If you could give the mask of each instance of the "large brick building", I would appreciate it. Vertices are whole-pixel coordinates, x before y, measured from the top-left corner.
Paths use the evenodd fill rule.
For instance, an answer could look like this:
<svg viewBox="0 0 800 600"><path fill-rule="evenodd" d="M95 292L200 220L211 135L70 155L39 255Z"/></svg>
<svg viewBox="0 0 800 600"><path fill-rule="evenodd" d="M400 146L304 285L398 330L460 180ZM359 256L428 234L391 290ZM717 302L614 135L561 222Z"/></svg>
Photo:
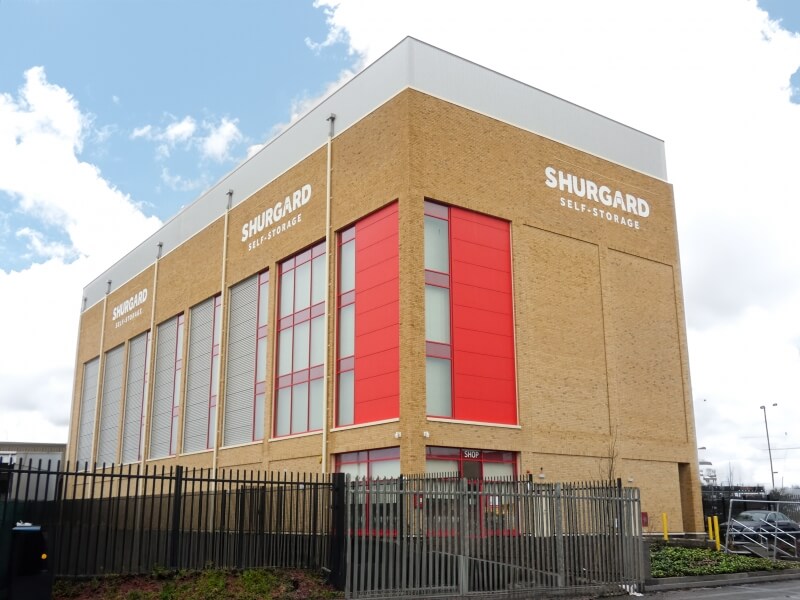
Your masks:
<svg viewBox="0 0 800 600"><path fill-rule="evenodd" d="M84 289L68 458L79 461L346 472L372 476L457 470L469 476L534 474L546 481L616 478L642 489L643 511L668 514L672 531L702 531L698 474L673 197L660 140L415 40L409 37L317 106Z"/></svg>

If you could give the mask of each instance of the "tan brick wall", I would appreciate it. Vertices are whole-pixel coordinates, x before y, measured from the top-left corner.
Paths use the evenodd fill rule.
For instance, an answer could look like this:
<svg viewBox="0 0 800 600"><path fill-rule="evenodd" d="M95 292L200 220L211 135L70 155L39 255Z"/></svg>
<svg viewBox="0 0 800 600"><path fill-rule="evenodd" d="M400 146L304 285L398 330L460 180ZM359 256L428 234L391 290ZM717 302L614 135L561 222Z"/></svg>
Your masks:
<svg viewBox="0 0 800 600"><path fill-rule="evenodd" d="M642 488L643 509L651 513L668 512L671 530L701 531L696 456L672 190L670 185L534 134L409 89L401 93L332 140L331 228L335 232L392 201L399 202L400 246L400 420L329 431L324 462L322 433L218 450L218 465L229 467L253 465L271 469L313 471L330 468L332 454L399 445L403 472L424 472L426 445L519 451L520 472L546 473L546 481L597 479L613 453L616 476ZM500 427L430 420L425 415L423 201L426 197L510 220L512 236L520 426ZM326 148L322 147L229 212L227 286L267 268L271 271L270 306L273 327L277 308L277 263L325 238ZM159 264L157 323L220 291L222 218L164 258ZM578 210L561 204L569 195L545 186L545 168L550 166L647 199L651 215L639 218L639 230L592 216L593 201L577 199ZM292 227L256 245L241 241L243 225L306 184L312 185L312 199L288 219L299 217ZM96 356L99 316L93 308L82 319L79 359ZM207 465L211 452L163 461ZM329 377L327 425L334 424L334 377ZM265 433L271 432L272 382L268 377ZM328 358L332 370L335 344L335 318L330 321ZM268 372L273 373L275 340L270 338ZM114 335L127 340L139 325ZM333 276L328 301L334 306L335 280ZM122 296L140 283L132 281L118 293ZM328 268L336 274L335 257Z"/></svg>
<svg viewBox="0 0 800 600"><path fill-rule="evenodd" d="M222 261L222 246L223 220L219 219L206 228L167 254L159 261L155 319L155 324L159 324L183 312L188 320L188 312L190 307L220 293Z"/></svg>

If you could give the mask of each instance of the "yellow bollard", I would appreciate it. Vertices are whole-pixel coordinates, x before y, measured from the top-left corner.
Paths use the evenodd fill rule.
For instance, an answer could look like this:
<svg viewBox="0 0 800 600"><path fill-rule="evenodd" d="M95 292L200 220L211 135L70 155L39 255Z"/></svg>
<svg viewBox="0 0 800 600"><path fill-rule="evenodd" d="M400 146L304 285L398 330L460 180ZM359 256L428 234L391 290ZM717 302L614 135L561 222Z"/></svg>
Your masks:
<svg viewBox="0 0 800 600"><path fill-rule="evenodd" d="M662 520L663 538L665 541L669 541L668 528L667 513L663 512L662 515Z"/></svg>
<svg viewBox="0 0 800 600"><path fill-rule="evenodd" d="M709 539L713 541L714 539L714 532L713 527L712 518L710 515L707 519L708 535Z"/></svg>
<svg viewBox="0 0 800 600"><path fill-rule="evenodd" d="M718 516L715 515L713 518L714 530L714 539L717 552L720 551L721 547L720 540L719 525Z"/></svg>

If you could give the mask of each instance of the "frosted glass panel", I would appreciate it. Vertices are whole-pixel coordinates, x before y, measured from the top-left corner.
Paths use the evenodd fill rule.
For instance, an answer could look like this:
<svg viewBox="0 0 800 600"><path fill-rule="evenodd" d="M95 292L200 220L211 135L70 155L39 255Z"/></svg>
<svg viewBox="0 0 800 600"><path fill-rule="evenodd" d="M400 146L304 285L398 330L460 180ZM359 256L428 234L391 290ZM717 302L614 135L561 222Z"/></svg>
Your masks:
<svg viewBox="0 0 800 600"><path fill-rule="evenodd" d="M263 393L255 395L254 414L254 429L253 440L262 440L264 436L264 410L265 396Z"/></svg>
<svg viewBox="0 0 800 600"><path fill-rule="evenodd" d="M367 467L368 463L364 462L362 463L358 463L340 464L338 472L350 475L352 478L359 477L366 477L367 473Z"/></svg>
<svg viewBox="0 0 800 600"><path fill-rule="evenodd" d="M425 285L425 318L426 340L436 342L450 344L450 302L448 289L429 285Z"/></svg>
<svg viewBox="0 0 800 600"><path fill-rule="evenodd" d="M312 260L312 276L311 299L311 304L317 304L325 300L325 256L324 254Z"/></svg>
<svg viewBox="0 0 800 600"><path fill-rule="evenodd" d="M309 401L309 430L322 430L323 379L316 379L309 382L309 392L310 396Z"/></svg>
<svg viewBox="0 0 800 600"><path fill-rule="evenodd" d="M279 337L279 358L278 375L284 375L292 372L292 337L293 329L289 328L280 332Z"/></svg>
<svg viewBox="0 0 800 600"><path fill-rule="evenodd" d="M339 358L342 358L354 355L354 313L355 305L351 304L340 309L339 332Z"/></svg>
<svg viewBox="0 0 800 600"><path fill-rule="evenodd" d="M304 432L308 430L308 383L303 383L292 386L292 408L291 429L292 433Z"/></svg>
<svg viewBox="0 0 800 600"><path fill-rule="evenodd" d="M457 460L429 459L426 460L425 471L427 473L448 474L459 473L459 464Z"/></svg>
<svg viewBox="0 0 800 600"><path fill-rule="evenodd" d="M281 282L280 286L281 290L280 297L280 317L283 317L293 313L294 278L294 270L291 270L281 275Z"/></svg>
<svg viewBox="0 0 800 600"><path fill-rule="evenodd" d="M290 434L290 420L291 388L283 388L278 391L276 415L276 435L281 436Z"/></svg>
<svg viewBox="0 0 800 600"><path fill-rule="evenodd" d="M400 463L399 459L394 459L396 460L375 461L371 463L371 470L370 477L375 478L384 477L395 478L400 476Z"/></svg>
<svg viewBox="0 0 800 600"><path fill-rule="evenodd" d="M339 375L338 404L338 426L344 426L354 424L354 394L353 371L347 371Z"/></svg>
<svg viewBox="0 0 800 600"><path fill-rule="evenodd" d="M445 273L449 273L449 245L448 222L440 219L429 216L425 216L424 225L424 243L425 269L437 271Z"/></svg>
<svg viewBox="0 0 800 600"><path fill-rule="evenodd" d="M427 414L433 416L452 417L451 382L451 375L450 360L428 357L426 359L426 386Z"/></svg>
<svg viewBox="0 0 800 600"><path fill-rule="evenodd" d="M483 462L483 477L486 478L509 477L513 476L513 464L507 463L497 463Z"/></svg>
<svg viewBox="0 0 800 600"><path fill-rule="evenodd" d="M319 316L311 320L310 358L310 366L321 365L324 359L324 320L323 316Z"/></svg>
<svg viewBox="0 0 800 600"><path fill-rule="evenodd" d="M355 242L351 241L341 246L340 265L340 287L339 292L342 293L349 291L355 288Z"/></svg>
<svg viewBox="0 0 800 600"><path fill-rule="evenodd" d="M256 367L256 373L255 377L257 382L265 381L266 375L266 361L267 339L265 336L257 340L257 347L256 358L257 362Z"/></svg>
<svg viewBox="0 0 800 600"><path fill-rule="evenodd" d="M310 302L311 278L311 262L306 262L295 269L295 287L294 308L295 312L308 307Z"/></svg>
<svg viewBox="0 0 800 600"><path fill-rule="evenodd" d="M296 371L308 368L309 354L309 336L310 322L306 321L295 326L294 331L293 371Z"/></svg>
<svg viewBox="0 0 800 600"><path fill-rule="evenodd" d="M258 313L258 326L260 327L266 325L268 320L269 286L268 282L259 286Z"/></svg>

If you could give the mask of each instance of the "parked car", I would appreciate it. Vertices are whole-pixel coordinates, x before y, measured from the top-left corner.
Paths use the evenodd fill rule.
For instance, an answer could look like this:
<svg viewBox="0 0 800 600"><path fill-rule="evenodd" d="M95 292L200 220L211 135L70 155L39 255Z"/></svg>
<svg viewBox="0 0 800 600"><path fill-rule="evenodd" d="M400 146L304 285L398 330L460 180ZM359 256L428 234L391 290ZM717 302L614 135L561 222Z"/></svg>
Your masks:
<svg viewBox="0 0 800 600"><path fill-rule="evenodd" d="M761 536L777 537L784 541L793 541L800 538L800 525L781 512L765 510L747 510L720 526L720 533L723 537L727 531L729 539L735 543L746 541L750 538Z"/></svg>

